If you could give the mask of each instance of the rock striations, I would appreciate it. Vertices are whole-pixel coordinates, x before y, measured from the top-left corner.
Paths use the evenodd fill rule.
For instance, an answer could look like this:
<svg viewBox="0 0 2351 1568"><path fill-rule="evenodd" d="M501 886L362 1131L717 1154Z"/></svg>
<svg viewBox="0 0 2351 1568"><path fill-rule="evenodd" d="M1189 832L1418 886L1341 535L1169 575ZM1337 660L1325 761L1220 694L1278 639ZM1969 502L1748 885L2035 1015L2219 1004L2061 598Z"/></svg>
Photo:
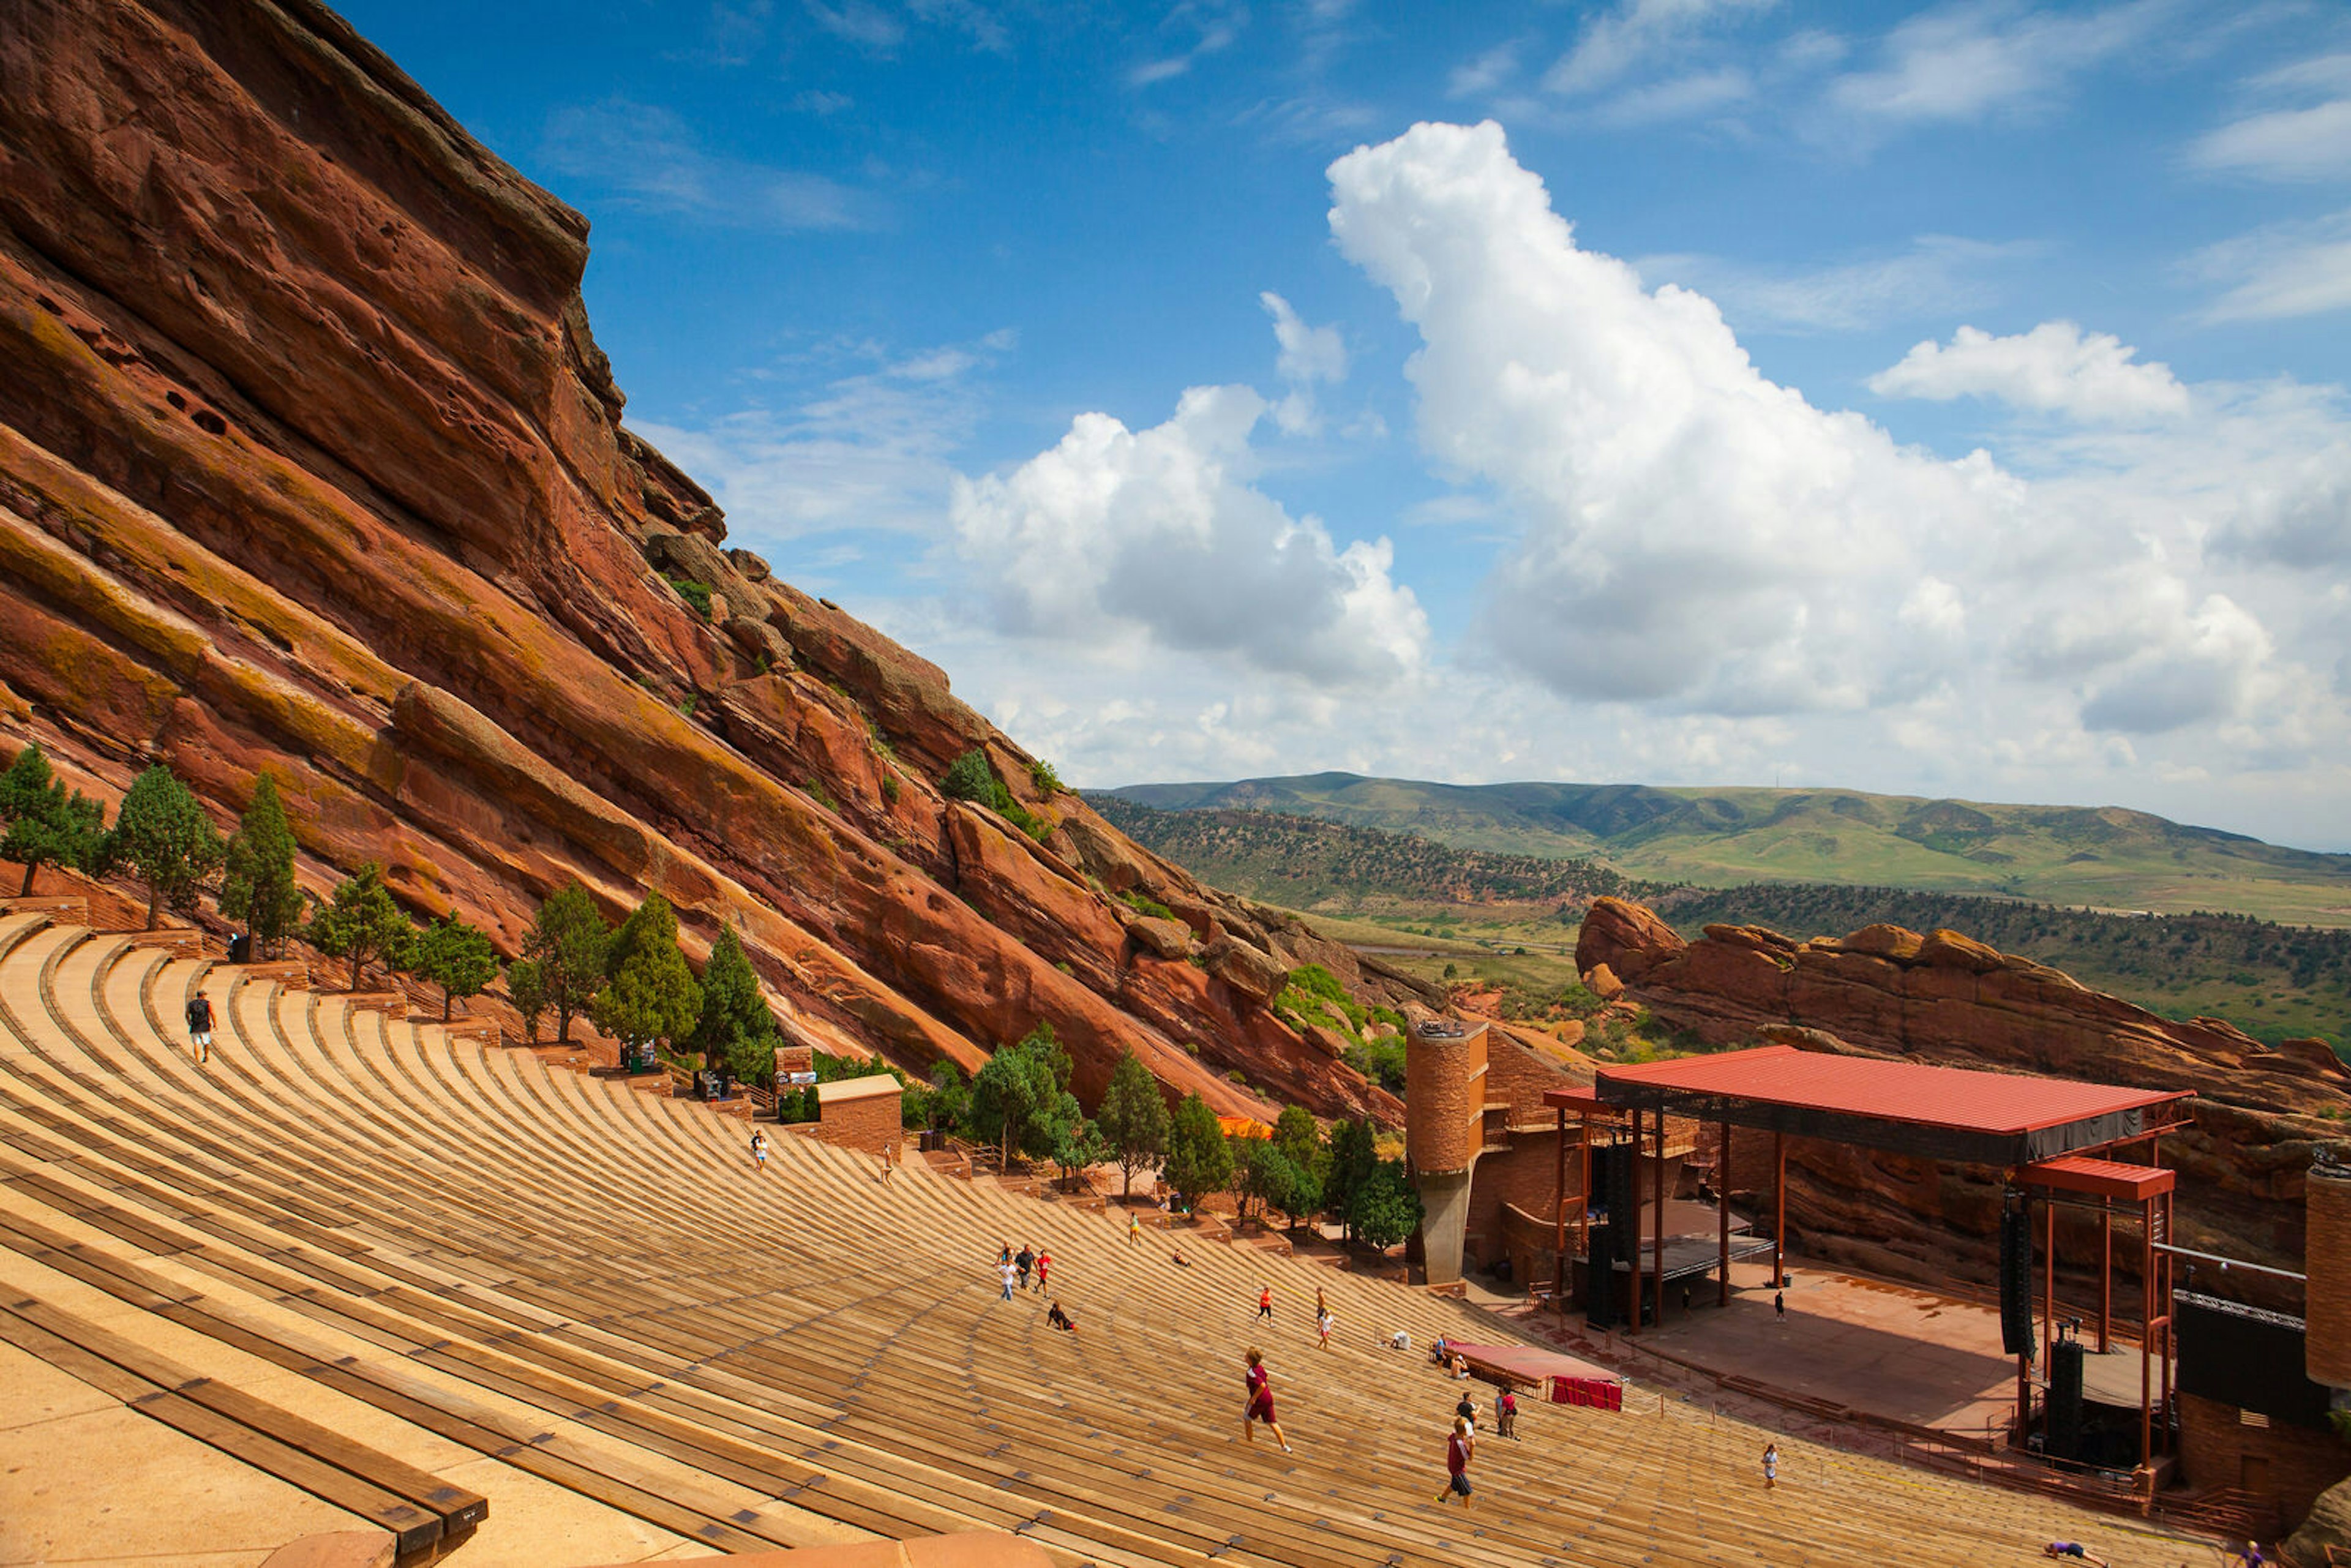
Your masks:
<svg viewBox="0 0 2351 1568"><path fill-rule="evenodd" d="M941 671L732 549L712 497L620 423L623 402L581 306L586 221L490 154L382 56L314 0L6 0L0 75L0 742L38 738L78 782L117 791L151 759L168 760L226 821L265 768L277 778L314 880L374 859L419 913L461 909L513 950L539 898L576 875L615 913L656 888L676 904L692 949L732 921L799 1036L831 1051L975 1066L993 1045L1049 1019L1073 1051L1081 1092L1098 1093L1120 1047L1132 1046L1171 1090L1200 1090L1221 1113L1270 1116L1253 1085L1325 1112L1397 1116L1396 1103L1264 1010L1288 967L1317 960L1376 1000L1433 999L1274 912L1212 892L1120 836L1072 794L1039 789L1022 751L953 695ZM990 810L941 797L932 780L977 747L1047 831L1040 841ZM1145 926L1113 895L1135 889L1176 913L1181 930ZM673 585L707 587L707 615Z"/></svg>
<svg viewBox="0 0 2351 1568"><path fill-rule="evenodd" d="M1798 942L1761 927L1711 925L1687 942L1646 907L1603 897L1585 916L1575 956L1579 972L1604 970L1660 1019L1719 1046L1777 1038L1814 1048L2195 1092L2193 1129L2165 1140L2166 1161L2184 1170L2179 1223L2187 1244L2262 1262L2300 1259L2303 1176L2313 1153L2351 1112L2351 1074L2322 1041L2290 1041L2273 1049L2214 1019L2178 1022L2081 986L2064 974L1944 929L1924 934L1876 925L1844 936ZM1792 1221L1855 1260L1917 1273L1949 1267L1949 1229L1985 1238L1997 1221L1997 1192L1980 1173L1943 1172L1813 1145L1791 1156L1811 1183L1791 1183Z"/></svg>

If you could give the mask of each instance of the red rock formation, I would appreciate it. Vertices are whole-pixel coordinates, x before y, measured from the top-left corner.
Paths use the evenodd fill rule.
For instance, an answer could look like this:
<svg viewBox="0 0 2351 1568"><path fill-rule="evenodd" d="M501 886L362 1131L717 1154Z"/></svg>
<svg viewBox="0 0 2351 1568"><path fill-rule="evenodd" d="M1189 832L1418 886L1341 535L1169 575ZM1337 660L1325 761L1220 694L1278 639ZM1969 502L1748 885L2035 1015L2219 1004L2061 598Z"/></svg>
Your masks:
<svg viewBox="0 0 2351 1568"><path fill-rule="evenodd" d="M2082 986L2064 974L1944 929L1924 935L1877 925L1843 937L1796 942L1761 927L1713 925L1687 943L1650 910L1604 896L1586 915L1575 956L1580 972L1608 968L1658 1019L1723 1046L1773 1037L1808 1047L2195 1092L2192 1127L2164 1140L2165 1161L2183 1172L2179 1218L2185 1244L2286 1267L2302 1253L2302 1172L2351 1108L2351 1074L2321 1041L2269 1047L2216 1019L2177 1022ZM1791 1182L1792 1222L1819 1251L1907 1273L1984 1272L1985 1254L1953 1252L1953 1237L1989 1238L1997 1224L1997 1173L1941 1170L1824 1145L1792 1145L1792 1165L1811 1179Z"/></svg>
<svg viewBox="0 0 2351 1568"><path fill-rule="evenodd" d="M1086 1095L1130 1045L1173 1090L1200 1090L1221 1113L1270 1116L1225 1070L1328 1114L1363 1109L1393 1122L1395 1102L1263 1011L1267 977L1311 957L1379 1000L1414 991L1283 917L1210 891L1123 840L1071 794L1040 794L1019 749L950 694L943 673L733 549L711 497L619 423L622 403L580 302L587 224L482 148L391 63L313 0L16 0L0 57L0 745L37 737L76 781L104 794L161 758L227 821L264 768L277 776L313 878L373 859L420 914L462 909L513 949L540 897L577 875L616 913L656 887L678 905L690 947L732 921L795 1030L830 1050L967 1065L1043 1019L1070 1044ZM1050 831L1041 844L985 810L942 799L931 781L975 746ZM1178 910L1205 946L1171 956L1164 931L1130 940L1129 888ZM698 580L715 591L706 623L663 578Z"/></svg>

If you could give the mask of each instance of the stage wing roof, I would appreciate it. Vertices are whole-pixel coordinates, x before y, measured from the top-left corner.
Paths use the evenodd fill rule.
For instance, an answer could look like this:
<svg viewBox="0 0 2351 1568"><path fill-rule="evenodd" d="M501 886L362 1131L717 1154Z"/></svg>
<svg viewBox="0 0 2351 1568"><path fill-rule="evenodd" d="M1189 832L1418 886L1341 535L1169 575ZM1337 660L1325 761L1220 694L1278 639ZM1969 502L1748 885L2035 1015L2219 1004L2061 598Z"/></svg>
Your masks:
<svg viewBox="0 0 2351 1568"><path fill-rule="evenodd" d="M2139 1135L2171 1120L2152 1113L2191 1095L2046 1077L1984 1071L1770 1046L1600 1071L1593 1089L1602 1104L1652 1109L1923 1157L1995 1166L2020 1166Z"/></svg>

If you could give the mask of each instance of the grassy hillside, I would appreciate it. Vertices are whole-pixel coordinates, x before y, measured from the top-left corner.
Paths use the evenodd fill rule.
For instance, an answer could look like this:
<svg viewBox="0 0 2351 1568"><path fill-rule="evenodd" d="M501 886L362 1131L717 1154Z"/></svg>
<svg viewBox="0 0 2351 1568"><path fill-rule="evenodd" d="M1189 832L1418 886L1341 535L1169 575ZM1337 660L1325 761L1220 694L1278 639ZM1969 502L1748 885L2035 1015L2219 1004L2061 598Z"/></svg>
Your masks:
<svg viewBox="0 0 2351 1568"><path fill-rule="evenodd" d="M2010 805L1831 791L1532 783L1458 786L1328 773L1225 783L1135 785L1110 793L1167 810L1233 810L1287 813L1430 838L1459 848L1541 858L1595 861L1630 878L1722 886L1757 881L1834 883L1977 894L2120 911L2221 911L2297 924L2351 925L2351 857L2291 849L2124 809Z"/></svg>

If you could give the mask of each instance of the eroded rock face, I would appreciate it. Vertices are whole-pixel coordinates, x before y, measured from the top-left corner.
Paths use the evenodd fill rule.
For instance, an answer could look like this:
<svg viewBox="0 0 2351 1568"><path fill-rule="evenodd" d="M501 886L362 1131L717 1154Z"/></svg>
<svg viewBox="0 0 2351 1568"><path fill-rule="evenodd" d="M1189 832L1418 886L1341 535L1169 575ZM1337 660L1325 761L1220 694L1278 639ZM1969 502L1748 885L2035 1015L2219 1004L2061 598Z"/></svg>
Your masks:
<svg viewBox="0 0 2351 1568"><path fill-rule="evenodd" d="M1947 930L1920 934L1880 925L1842 937L1797 942L1759 926L1707 926L1700 940L1687 943L1649 910L1604 897L1587 915L1575 959L1587 977L1604 967L1658 1018L1724 1046L1773 1038L1802 1046L2195 1092L2192 1126L2164 1139L2164 1160L2182 1171L2178 1217L2183 1244L2273 1266L2299 1268L2303 1232L2303 1171L2351 1105L2351 1075L2329 1051L2268 1047L2219 1019L2177 1022L2082 986L2063 973ZM1990 1239L1998 1210L1982 1203L1982 1173L1927 1174L1869 1154L1807 1144L1792 1151L1791 1228L1802 1226L1808 1247L1859 1263L1922 1276L1956 1271L1983 1276L1988 1254L1973 1245L1954 1255L1951 1242ZM2074 1257L2096 1254L2095 1227L2071 1249Z"/></svg>
<svg viewBox="0 0 2351 1568"><path fill-rule="evenodd" d="M1073 795L1039 791L1023 752L950 693L945 673L725 545L724 517L701 487L619 423L622 402L580 302L587 224L486 152L381 56L312 0L18 0L0 49L0 747L37 738L83 787L115 794L151 759L168 760L227 823L265 768L276 776L314 879L375 859L419 914L462 910L513 952L540 898L577 876L616 915L655 888L676 904L690 950L732 921L794 1030L826 1050L975 1066L993 1046L1049 1019L1073 1052L1081 1092L1097 1093L1120 1050L1132 1047L1173 1092L1199 1090L1219 1112L1269 1118L1274 1107L1228 1072L1322 1112L1397 1116L1395 1103L1262 1009L1287 967L1332 947L1296 923L1207 889L1121 838ZM1050 831L1042 842L938 793L930 782L975 746ZM1168 930L1134 944L1108 895L1130 890L1179 911L1194 939L1249 955L1201 967ZM1405 977L1364 969L1347 956L1331 967L1371 1000L1428 999ZM714 591L706 622L664 577L700 580Z"/></svg>

